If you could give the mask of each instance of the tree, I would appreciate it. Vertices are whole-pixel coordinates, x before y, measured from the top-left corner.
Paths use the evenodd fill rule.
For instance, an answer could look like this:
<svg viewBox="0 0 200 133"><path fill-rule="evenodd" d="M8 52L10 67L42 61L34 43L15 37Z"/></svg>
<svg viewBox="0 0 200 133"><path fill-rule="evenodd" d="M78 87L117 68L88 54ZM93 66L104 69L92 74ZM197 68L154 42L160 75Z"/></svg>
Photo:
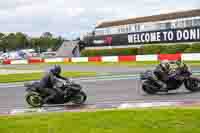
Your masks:
<svg viewBox="0 0 200 133"><path fill-rule="evenodd" d="M4 34L1 34L1 42L0 43L1 47L0 45L1 50L3 50L3 52L7 52L9 47L8 42L8 36L6 35L2 36Z"/></svg>
<svg viewBox="0 0 200 133"><path fill-rule="evenodd" d="M17 45L15 39L15 34L13 33L8 34L5 38L5 43L6 47L10 50L16 49Z"/></svg>
<svg viewBox="0 0 200 133"><path fill-rule="evenodd" d="M41 52L48 50L46 49L51 49L56 50L60 47L64 40L62 37L53 37L53 35L49 32L45 32L41 37L37 37L35 38L29 37L25 34L20 32L15 33L17 34L11 33L7 35L0 33L0 50L6 51L9 50L16 50L20 49L33 48L37 51L43 51Z"/></svg>
<svg viewBox="0 0 200 133"><path fill-rule="evenodd" d="M16 44L17 46L15 47L21 49L22 48L26 48L30 47L30 46L28 42L27 35L24 34L20 32L18 32L18 34L17 32L15 36Z"/></svg>
<svg viewBox="0 0 200 133"><path fill-rule="evenodd" d="M64 41L64 40L60 35L59 37L55 39L55 44L53 48L53 50L57 50L62 44Z"/></svg>
<svg viewBox="0 0 200 133"><path fill-rule="evenodd" d="M40 47L41 49L40 44L39 40L40 42L39 38L31 38L30 41L30 47L35 49L36 51L36 52L40 53L41 52Z"/></svg>
<svg viewBox="0 0 200 133"><path fill-rule="evenodd" d="M2 49L5 53L4 43L3 40L5 36L3 33L0 33L0 49L2 52Z"/></svg>
<svg viewBox="0 0 200 133"><path fill-rule="evenodd" d="M5 35L2 33L0 33L0 41Z"/></svg>
<svg viewBox="0 0 200 133"><path fill-rule="evenodd" d="M41 37L46 38L52 38L54 36L49 32L44 32Z"/></svg>

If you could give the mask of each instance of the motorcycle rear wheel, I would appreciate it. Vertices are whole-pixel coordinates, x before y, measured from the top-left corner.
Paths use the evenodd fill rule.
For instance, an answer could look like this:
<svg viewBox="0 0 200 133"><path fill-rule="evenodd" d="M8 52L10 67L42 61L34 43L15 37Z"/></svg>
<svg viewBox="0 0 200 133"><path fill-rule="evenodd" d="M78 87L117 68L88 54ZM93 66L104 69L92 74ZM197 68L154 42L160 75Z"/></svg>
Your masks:
<svg viewBox="0 0 200 133"><path fill-rule="evenodd" d="M34 92L28 92L30 93L26 94L26 102L32 107L41 107L43 105L42 102L42 98L38 93Z"/></svg>
<svg viewBox="0 0 200 133"><path fill-rule="evenodd" d="M146 81L142 84L142 88L145 93L150 94L152 95L157 93L157 90L154 88L152 86L150 82L151 81Z"/></svg>

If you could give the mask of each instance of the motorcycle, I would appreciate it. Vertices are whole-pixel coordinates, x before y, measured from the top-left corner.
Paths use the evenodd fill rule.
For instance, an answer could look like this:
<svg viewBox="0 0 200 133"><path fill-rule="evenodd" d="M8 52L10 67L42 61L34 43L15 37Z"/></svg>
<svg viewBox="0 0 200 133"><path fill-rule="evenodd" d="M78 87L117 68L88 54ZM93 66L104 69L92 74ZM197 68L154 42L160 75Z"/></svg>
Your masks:
<svg viewBox="0 0 200 133"><path fill-rule="evenodd" d="M73 82L74 81L68 80L70 81L61 81L57 83L60 85L56 85L64 92L64 96L56 96L56 98L49 101L48 103L42 103L42 101L47 95L40 91L37 86L39 85L39 82L26 83L23 85L27 88L26 90L27 94L25 96L26 102L32 107L42 107L43 105L44 104L54 105L57 104L63 104L71 102L71 103L76 104L84 104L85 100L86 102L87 97L86 93L82 90L82 86Z"/></svg>
<svg viewBox="0 0 200 133"><path fill-rule="evenodd" d="M179 89L184 83L185 88L191 92L195 92L200 91L200 85L199 87L200 80L198 78L194 77L192 77L192 74L189 69L182 71L177 74L176 72L172 75L170 75L169 79L165 84L165 88L161 88L163 87L159 84L158 85L158 80L153 71L149 70L148 70L145 72L140 74L140 79L142 82L142 87L143 91L147 93L148 94L155 94L159 92L167 92L171 90L174 90Z"/></svg>

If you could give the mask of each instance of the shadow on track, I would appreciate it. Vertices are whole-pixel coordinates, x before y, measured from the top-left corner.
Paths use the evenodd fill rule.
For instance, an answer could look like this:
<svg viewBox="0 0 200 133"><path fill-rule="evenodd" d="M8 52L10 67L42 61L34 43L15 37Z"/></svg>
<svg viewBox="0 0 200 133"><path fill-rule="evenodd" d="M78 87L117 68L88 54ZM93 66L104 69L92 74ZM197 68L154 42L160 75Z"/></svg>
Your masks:
<svg viewBox="0 0 200 133"><path fill-rule="evenodd" d="M156 94L151 95L149 94L144 94L141 96L171 96L175 95L179 96L184 95L188 95L198 93L200 93L200 92L159 92Z"/></svg>

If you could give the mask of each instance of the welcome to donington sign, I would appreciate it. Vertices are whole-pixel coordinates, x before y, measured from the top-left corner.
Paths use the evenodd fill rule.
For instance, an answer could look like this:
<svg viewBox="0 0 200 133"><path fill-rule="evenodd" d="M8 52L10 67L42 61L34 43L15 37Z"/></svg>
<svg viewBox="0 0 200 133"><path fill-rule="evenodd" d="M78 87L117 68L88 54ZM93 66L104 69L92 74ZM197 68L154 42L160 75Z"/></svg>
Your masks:
<svg viewBox="0 0 200 133"><path fill-rule="evenodd" d="M129 33L128 36L128 43L131 44L138 44L143 43L141 44L148 43L154 43L177 42L181 42L196 41L200 41L200 27L194 27L190 28L178 29L173 29L157 31L143 32L133 33Z"/></svg>

